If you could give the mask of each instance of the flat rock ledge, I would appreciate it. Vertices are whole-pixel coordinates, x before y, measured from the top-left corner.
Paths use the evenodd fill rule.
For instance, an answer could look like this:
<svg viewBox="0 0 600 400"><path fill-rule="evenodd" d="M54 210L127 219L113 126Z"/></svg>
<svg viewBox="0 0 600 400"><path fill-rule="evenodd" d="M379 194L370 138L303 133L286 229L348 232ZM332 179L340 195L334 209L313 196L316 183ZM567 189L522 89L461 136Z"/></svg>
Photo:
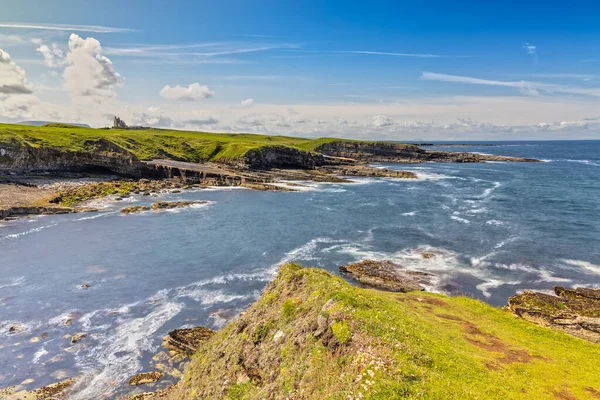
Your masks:
<svg viewBox="0 0 600 400"><path fill-rule="evenodd" d="M0 399L7 400L57 400L62 399L65 397L67 389L71 387L75 382L73 378L69 378L69 379L52 384L36 389L27 391L25 390L19 390L19 386L12 386L4 389L0 389Z"/></svg>
<svg viewBox="0 0 600 400"><path fill-rule="evenodd" d="M162 339L164 340L163 345L168 348L173 348L177 350L182 351L188 354L192 354L196 352L202 344L211 338L215 333L215 331L204 327L199 326L193 328L177 329L170 332Z"/></svg>
<svg viewBox="0 0 600 400"><path fill-rule="evenodd" d="M534 323L563 331L571 335L596 343L600 343L600 289L578 288L573 289L556 286L554 290L556 295L527 291L509 298L508 303L508 309L518 316Z"/></svg>
<svg viewBox="0 0 600 400"><path fill-rule="evenodd" d="M188 207L190 206L208 204L208 201L176 201L174 202L156 202L149 206L132 206L121 209L121 214L129 214L142 212L147 211L155 211L172 209Z"/></svg>
<svg viewBox="0 0 600 400"><path fill-rule="evenodd" d="M395 292L424 291L424 286L432 285L433 275L425 272L408 270L399 265L389 261L365 260L357 263L353 263L339 267L340 272L350 274L357 279L362 284L384 290Z"/></svg>
<svg viewBox="0 0 600 400"><path fill-rule="evenodd" d="M159 371L153 371L147 372L140 373L132 377L129 381L129 385L139 385L151 383L156 382L164 376L164 373Z"/></svg>
<svg viewBox="0 0 600 400"><path fill-rule="evenodd" d="M418 177L414 172L381 168L366 166L345 166L338 168L332 168L328 169L329 172L337 175L344 176L369 177L401 178L402 179L415 179Z"/></svg>

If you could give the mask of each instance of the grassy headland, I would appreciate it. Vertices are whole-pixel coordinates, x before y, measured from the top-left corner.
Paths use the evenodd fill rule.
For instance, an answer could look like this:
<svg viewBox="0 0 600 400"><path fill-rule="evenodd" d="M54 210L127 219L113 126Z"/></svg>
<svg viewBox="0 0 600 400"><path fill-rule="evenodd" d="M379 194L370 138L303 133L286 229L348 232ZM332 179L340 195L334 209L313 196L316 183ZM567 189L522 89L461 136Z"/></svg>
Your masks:
<svg viewBox="0 0 600 400"><path fill-rule="evenodd" d="M465 297L453 297L421 292L401 294L356 287L320 269L302 268L296 264L289 264L282 267L277 277L254 305L206 342L192 358L180 383L167 391L166 398L175 399L225 398L236 399L290 398L339 399L398 399L402 398L453 399L594 399L600 398L600 346L516 318L508 312Z"/></svg>
<svg viewBox="0 0 600 400"><path fill-rule="evenodd" d="M253 134L235 134L195 132L160 129L130 130L85 128L58 124L50 124L42 127L0 124L0 144L27 144L33 147L51 147L66 151L86 151L90 149L90 143L101 140L106 140L132 153L141 160L147 160L159 158L168 158L191 162L220 161L241 159L248 151L266 146L284 146L306 151L312 151L320 145L341 139L329 138L310 139L281 136L272 136Z"/></svg>

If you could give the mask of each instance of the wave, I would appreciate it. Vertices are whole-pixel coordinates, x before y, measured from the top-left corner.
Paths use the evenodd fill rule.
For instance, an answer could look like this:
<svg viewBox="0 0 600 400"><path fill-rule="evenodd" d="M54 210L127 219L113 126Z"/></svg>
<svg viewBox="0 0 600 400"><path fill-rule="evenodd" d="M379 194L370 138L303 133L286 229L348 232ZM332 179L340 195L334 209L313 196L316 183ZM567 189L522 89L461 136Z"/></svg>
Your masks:
<svg viewBox="0 0 600 400"><path fill-rule="evenodd" d="M85 400L97 397L100 392L106 395L114 394L115 386L123 383L142 368L140 357L143 351L153 351L152 344L154 336L159 329L182 310L185 305L171 300L166 295L157 299L151 312L143 317L131 319L124 322L112 329L110 334L98 335L98 345L78 350L75 354L76 364L84 370L82 377L78 380L71 393L70 400Z"/></svg>
<svg viewBox="0 0 600 400"><path fill-rule="evenodd" d="M462 218L456 215L451 215L450 217L451 219L464 224L469 224L470 222L470 221L464 218Z"/></svg>
<svg viewBox="0 0 600 400"><path fill-rule="evenodd" d="M600 274L600 265L597 265L587 261L579 260L568 259L564 259L560 261L562 261L568 265L578 267L586 272L591 272L596 274Z"/></svg>
<svg viewBox="0 0 600 400"><path fill-rule="evenodd" d="M36 228L30 229L26 231L14 234L10 234L1 238L0 239L1 240L9 240L14 239L34 233L39 232L45 229L53 227L59 225L55 223L49 225L41 226Z"/></svg>
<svg viewBox="0 0 600 400"><path fill-rule="evenodd" d="M2 289L10 287L21 286L25 281L25 277L21 276L21 277L10 278L10 281L6 283L0 283L0 289Z"/></svg>
<svg viewBox="0 0 600 400"><path fill-rule="evenodd" d="M108 212L100 213L90 216L83 217L75 219L75 221L80 221L91 220L99 218L110 215L116 214L119 212L117 211L111 211L113 212Z"/></svg>
<svg viewBox="0 0 600 400"><path fill-rule="evenodd" d="M585 160L587 159L581 160L565 159L564 161L568 162L572 162L581 164L593 166L600 167L600 161L596 160Z"/></svg>
<svg viewBox="0 0 600 400"><path fill-rule="evenodd" d="M488 220L484 223L486 223L486 225L495 226L503 226L505 223L503 221L492 219L493 220Z"/></svg>
<svg viewBox="0 0 600 400"><path fill-rule="evenodd" d="M35 353L32 359L32 364L37 364L41 358L42 357L48 354L48 352L45 347L43 347L38 350Z"/></svg>
<svg viewBox="0 0 600 400"><path fill-rule="evenodd" d="M505 285L517 285L521 284L521 281L509 281L498 279L489 279L479 284L475 287L481 291L483 295L487 298L491 298L491 293L488 289L493 289Z"/></svg>

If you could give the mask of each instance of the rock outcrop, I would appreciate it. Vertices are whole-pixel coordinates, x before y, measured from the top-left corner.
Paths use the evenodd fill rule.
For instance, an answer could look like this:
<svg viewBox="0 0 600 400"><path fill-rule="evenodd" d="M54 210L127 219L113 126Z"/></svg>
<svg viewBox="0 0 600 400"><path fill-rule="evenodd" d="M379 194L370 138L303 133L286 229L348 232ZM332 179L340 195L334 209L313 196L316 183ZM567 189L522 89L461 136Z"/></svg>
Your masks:
<svg viewBox="0 0 600 400"><path fill-rule="evenodd" d="M129 385L139 385L151 383L156 382L164 376L164 373L157 371L153 371L147 372L140 373L132 377L129 381Z"/></svg>
<svg viewBox="0 0 600 400"><path fill-rule="evenodd" d="M325 169L329 172L336 175L345 176L370 177L382 177L393 178L412 179L416 179L417 175L413 172L409 171L395 170L382 168L378 168L366 166L360 166L350 166L332 167Z"/></svg>
<svg viewBox="0 0 600 400"><path fill-rule="evenodd" d="M357 279L362 284L384 290L396 292L422 291L426 285L431 285L432 281L433 275L425 272L404 269L403 267L390 261L383 261L365 260L360 262L346 265L339 267L340 272L350 274Z"/></svg>
<svg viewBox="0 0 600 400"><path fill-rule="evenodd" d="M596 343L600 343L600 289L577 288L572 289L556 286L554 290L557 296L530 291L526 291L508 299L508 308L517 315L534 323L563 331L577 337Z"/></svg>
<svg viewBox="0 0 600 400"><path fill-rule="evenodd" d="M315 150L326 155L354 159L363 162L400 162L404 163L437 162L474 162L497 161L526 162L535 162L540 161L535 159L468 153L448 152L424 150L415 145L390 143L374 142L335 141L319 145Z"/></svg>
<svg viewBox="0 0 600 400"><path fill-rule="evenodd" d="M201 205L208 204L208 201L176 201L172 202L156 202L149 206L132 206L121 209L121 214L128 214L137 213L145 211L156 211L165 210L188 207L196 205Z"/></svg>
<svg viewBox="0 0 600 400"><path fill-rule="evenodd" d="M189 354L192 354L198 350L201 345L212 337L216 331L200 326L195 328L177 329L169 332L167 336L163 338L165 347L174 348Z"/></svg>
<svg viewBox="0 0 600 400"><path fill-rule="evenodd" d="M267 170L274 168L289 168L312 169L318 166L324 165L327 163L324 156L318 153L314 153L284 146L265 146L258 149L248 151L245 156L245 160L248 167L252 169Z"/></svg>

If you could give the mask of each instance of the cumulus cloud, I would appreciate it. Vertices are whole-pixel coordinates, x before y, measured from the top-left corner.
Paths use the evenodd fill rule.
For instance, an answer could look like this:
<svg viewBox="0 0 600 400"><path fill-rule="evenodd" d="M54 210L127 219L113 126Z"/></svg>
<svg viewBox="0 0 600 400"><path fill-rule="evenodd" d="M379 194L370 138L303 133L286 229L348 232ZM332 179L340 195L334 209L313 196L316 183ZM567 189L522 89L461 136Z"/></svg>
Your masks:
<svg viewBox="0 0 600 400"><path fill-rule="evenodd" d="M0 50L0 95L14 95L31 94L32 92L31 86L26 79L25 71L13 62L9 54L1 49Z"/></svg>
<svg viewBox="0 0 600 400"><path fill-rule="evenodd" d="M251 107L254 103L254 99L250 98L243 100L242 99L241 103L240 103L242 107Z"/></svg>
<svg viewBox="0 0 600 400"><path fill-rule="evenodd" d="M173 87L168 85L164 86L160 92L160 96L165 99L169 100L180 101L195 101L210 97L214 95L214 92L209 89L206 85L201 85L198 83L193 83L186 87L178 85Z"/></svg>
<svg viewBox="0 0 600 400"><path fill-rule="evenodd" d="M376 115L378 116L373 116L372 121L372 126L376 128L386 127L391 126L393 126L395 123L392 119L384 115Z"/></svg>
<svg viewBox="0 0 600 400"><path fill-rule="evenodd" d="M122 79L119 73L116 72L110 59L102 54L102 48L99 41L91 37L84 39L75 34L71 34L69 41L69 52L66 57L66 67L63 74L64 80L64 89L68 92L75 98L89 98L95 101L100 101L107 98L115 97L114 89L122 83Z"/></svg>
<svg viewBox="0 0 600 400"><path fill-rule="evenodd" d="M66 62L65 56L63 52L56 44L52 44L51 47L43 44L35 50L43 56L44 60L44 64L51 68L58 68L64 66Z"/></svg>

